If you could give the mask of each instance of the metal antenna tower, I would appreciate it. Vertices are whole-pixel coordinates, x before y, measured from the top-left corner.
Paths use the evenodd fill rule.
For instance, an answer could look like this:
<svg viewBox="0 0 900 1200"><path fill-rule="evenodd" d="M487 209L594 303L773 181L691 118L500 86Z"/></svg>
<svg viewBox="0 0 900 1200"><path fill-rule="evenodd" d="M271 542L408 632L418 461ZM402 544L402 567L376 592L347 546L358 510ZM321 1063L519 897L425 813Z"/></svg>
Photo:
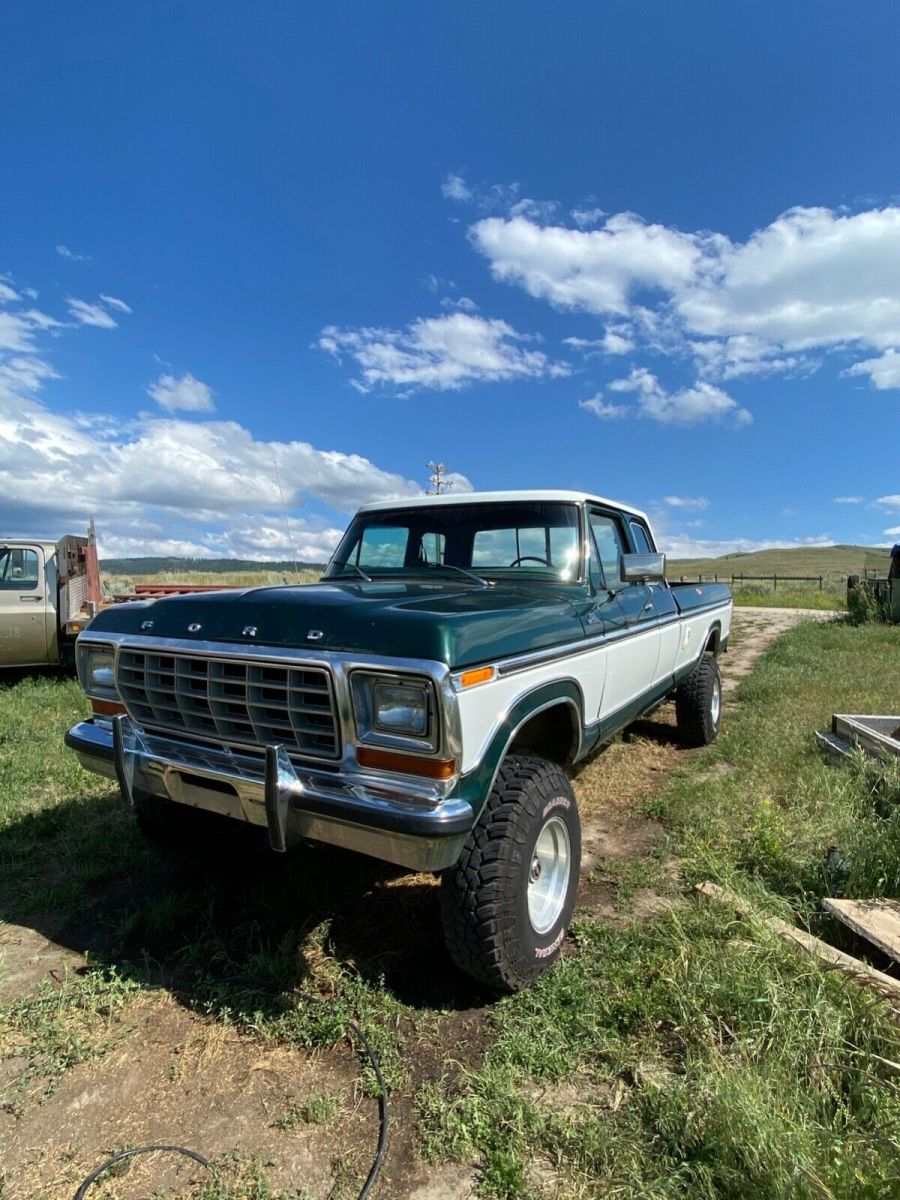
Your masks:
<svg viewBox="0 0 900 1200"><path fill-rule="evenodd" d="M453 481L447 477L448 473L448 468L442 463L430 461L425 465L432 473L429 478L431 486L427 493L431 495L439 495L451 489L453 485Z"/></svg>

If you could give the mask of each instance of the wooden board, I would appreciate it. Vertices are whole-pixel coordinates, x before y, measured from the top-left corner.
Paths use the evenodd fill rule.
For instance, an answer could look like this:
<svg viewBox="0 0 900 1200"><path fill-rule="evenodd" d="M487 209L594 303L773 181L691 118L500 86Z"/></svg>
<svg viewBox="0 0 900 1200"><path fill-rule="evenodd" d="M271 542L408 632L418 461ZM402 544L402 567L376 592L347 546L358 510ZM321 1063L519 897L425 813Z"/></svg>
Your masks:
<svg viewBox="0 0 900 1200"><path fill-rule="evenodd" d="M696 891L732 908L740 914L758 919L779 935L790 940L828 965L840 969L860 982L896 1000L900 995L900 980L885 974L863 962L829 945L813 935L778 918L757 913L746 901L714 883L708 881L694 886Z"/></svg>
<svg viewBox="0 0 900 1200"><path fill-rule="evenodd" d="M896 901L883 899L861 900L825 899L822 904L826 910L894 959L900 962L900 905Z"/></svg>

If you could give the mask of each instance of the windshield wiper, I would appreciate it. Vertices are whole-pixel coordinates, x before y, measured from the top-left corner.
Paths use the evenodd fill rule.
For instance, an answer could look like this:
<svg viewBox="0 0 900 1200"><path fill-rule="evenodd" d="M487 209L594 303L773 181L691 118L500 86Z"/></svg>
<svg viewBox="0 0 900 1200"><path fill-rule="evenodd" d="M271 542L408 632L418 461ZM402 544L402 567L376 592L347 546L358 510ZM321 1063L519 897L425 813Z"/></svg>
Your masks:
<svg viewBox="0 0 900 1200"><path fill-rule="evenodd" d="M488 587L493 586L493 583L471 571L448 563L441 563L425 561L420 561L416 566L432 569L441 569L453 571L460 573L477 583L479 586Z"/></svg>
<svg viewBox="0 0 900 1200"><path fill-rule="evenodd" d="M349 567L358 572L359 576L363 578L367 582L373 582L372 577L365 572L358 564L346 561L340 565L340 568Z"/></svg>

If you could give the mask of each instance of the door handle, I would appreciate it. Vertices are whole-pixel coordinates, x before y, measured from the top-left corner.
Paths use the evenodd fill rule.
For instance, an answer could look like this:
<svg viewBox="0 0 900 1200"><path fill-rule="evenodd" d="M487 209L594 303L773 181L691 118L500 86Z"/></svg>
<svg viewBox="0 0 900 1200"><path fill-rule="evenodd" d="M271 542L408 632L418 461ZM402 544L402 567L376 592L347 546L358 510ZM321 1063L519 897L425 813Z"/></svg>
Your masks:
<svg viewBox="0 0 900 1200"><path fill-rule="evenodd" d="M30 596L20 596L20 602L31 602L38 603L44 599L41 595Z"/></svg>

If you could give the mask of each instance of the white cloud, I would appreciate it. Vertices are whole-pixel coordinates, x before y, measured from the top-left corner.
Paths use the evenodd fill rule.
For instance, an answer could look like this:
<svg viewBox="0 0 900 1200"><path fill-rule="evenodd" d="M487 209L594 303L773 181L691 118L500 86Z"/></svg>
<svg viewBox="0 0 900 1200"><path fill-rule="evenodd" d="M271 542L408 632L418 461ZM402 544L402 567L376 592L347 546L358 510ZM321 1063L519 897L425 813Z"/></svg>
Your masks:
<svg viewBox="0 0 900 1200"><path fill-rule="evenodd" d="M631 335L629 325L608 326L601 338L591 339L575 336L571 336L563 339L563 344L584 352L586 358L590 358L601 352L610 356L617 356L629 353L634 350L636 344Z"/></svg>
<svg viewBox="0 0 900 1200"><path fill-rule="evenodd" d="M900 355L891 347L883 355L860 361L849 368L845 373L849 376L867 376L876 389L881 390L891 389L900 387Z"/></svg>
<svg viewBox="0 0 900 1200"><path fill-rule="evenodd" d="M765 539L755 540L742 538L726 539L699 539L677 532L662 532L655 526L656 539L660 549L671 559L713 558L731 554L742 554L771 549L790 549L802 547L827 547L835 544L833 538L826 534L799 539ZM734 567L735 574L740 574L740 566L735 562Z"/></svg>
<svg viewBox="0 0 900 1200"><path fill-rule="evenodd" d="M900 525L888 528L883 531L884 535L889 536L900 536Z"/></svg>
<svg viewBox="0 0 900 1200"><path fill-rule="evenodd" d="M473 245L488 260L493 276L561 309L628 317L649 346L680 357L693 356L702 375L723 380L762 374L815 371L823 353L837 349L850 354L878 351L850 365L848 374L867 376L878 389L900 388L900 206L890 206L852 214L821 208L792 208L741 242L715 232L684 232L665 225L648 223L630 212L609 215L599 228L587 229L583 209L572 213L577 228L531 220L527 214L488 217L475 222L469 230Z"/></svg>
<svg viewBox="0 0 900 1200"><path fill-rule="evenodd" d="M91 256L75 252L65 245L59 243L55 248L57 254L67 260L75 262L89 262L93 261Z"/></svg>
<svg viewBox="0 0 900 1200"><path fill-rule="evenodd" d="M6 304L18 301L20 298L17 292L7 283L0 279L0 303Z"/></svg>
<svg viewBox="0 0 900 1200"><path fill-rule="evenodd" d="M162 408L169 412L179 411L202 412L214 411L215 406L213 398L215 394L210 386L187 372L179 377L164 373L147 388L148 395Z"/></svg>
<svg viewBox="0 0 900 1200"><path fill-rule="evenodd" d="M877 505L890 508L900 508L900 494L893 494L880 497L875 502Z"/></svg>
<svg viewBox="0 0 900 1200"><path fill-rule="evenodd" d="M317 343L320 348L338 358L345 354L355 362L361 375L353 381L359 390L367 391L376 386L454 390L476 382L489 382L520 378L558 377L570 373L569 365L551 359L541 351L524 348L521 343L531 340L502 321L483 318L459 312L450 315L417 319L402 331L376 328L341 329L332 325L323 329Z"/></svg>
<svg viewBox="0 0 900 1200"><path fill-rule="evenodd" d="M132 314L133 310L126 302L116 297L101 293L100 298L106 306L124 314Z"/></svg>
<svg viewBox="0 0 900 1200"><path fill-rule="evenodd" d="M70 312L77 322L84 325L108 329L117 328L117 323L108 311L101 305L90 303L81 299L69 297L67 303Z"/></svg>
<svg viewBox="0 0 900 1200"><path fill-rule="evenodd" d="M598 207L576 207L571 210L571 217L575 224L581 229L596 225L607 215L605 211Z"/></svg>
<svg viewBox="0 0 900 1200"><path fill-rule="evenodd" d="M718 421L725 419L737 429L753 423L751 414L726 393L708 382L701 381L673 393L666 390L647 368L634 368L628 377L611 382L608 389L621 393L633 392L637 394L639 415L664 423L681 424L693 424L709 420Z"/></svg>
<svg viewBox="0 0 900 1200"><path fill-rule="evenodd" d="M463 203L471 201L473 197L473 192L461 174L451 172L447 174L441 186L442 195L447 199Z"/></svg>
<svg viewBox="0 0 900 1200"><path fill-rule="evenodd" d="M603 398L602 392L580 401L578 406L601 419L609 420L622 418L628 416L631 410L627 405L608 404Z"/></svg>
<svg viewBox="0 0 900 1200"><path fill-rule="evenodd" d="M833 499L833 503L847 505L861 504L865 502L865 497L861 496L840 496Z"/></svg>
<svg viewBox="0 0 900 1200"><path fill-rule="evenodd" d="M470 230L474 246L488 259L494 279L523 287L532 296L547 300L557 307L606 314L624 314L630 310L632 294L639 289L655 289L671 292L686 285L695 277L703 254L703 241L696 235L686 235L657 224L649 225L632 213L612 215L601 230L582 231L558 226L540 226L522 215L509 218L491 217L476 222Z"/></svg>
<svg viewBox="0 0 900 1200"><path fill-rule="evenodd" d="M478 305L470 298L466 296L461 296L456 299L445 297L440 300L440 304L442 308L472 313L478 310Z"/></svg>
<svg viewBox="0 0 900 1200"><path fill-rule="evenodd" d="M328 556L339 535L337 513L348 513L364 502L421 494L421 484L380 468L362 455L318 448L302 441L262 441L238 422L147 414L131 419L87 412L60 415L45 404L41 389L57 375L41 348L40 339L56 333L45 314L39 322L24 312L13 313L19 323L0 328L0 527L10 535L48 535L83 528L91 514L97 515L102 552L107 555L167 553L258 558L290 558L290 541L298 557L319 562ZM275 468L277 462L292 535L287 538ZM459 491L471 490L469 480L458 474L454 480ZM304 508L302 517L290 510Z"/></svg>
<svg viewBox="0 0 900 1200"><path fill-rule="evenodd" d="M683 510L696 511L708 509L710 501L704 497L684 497L672 495L665 497L665 502L669 507Z"/></svg>

